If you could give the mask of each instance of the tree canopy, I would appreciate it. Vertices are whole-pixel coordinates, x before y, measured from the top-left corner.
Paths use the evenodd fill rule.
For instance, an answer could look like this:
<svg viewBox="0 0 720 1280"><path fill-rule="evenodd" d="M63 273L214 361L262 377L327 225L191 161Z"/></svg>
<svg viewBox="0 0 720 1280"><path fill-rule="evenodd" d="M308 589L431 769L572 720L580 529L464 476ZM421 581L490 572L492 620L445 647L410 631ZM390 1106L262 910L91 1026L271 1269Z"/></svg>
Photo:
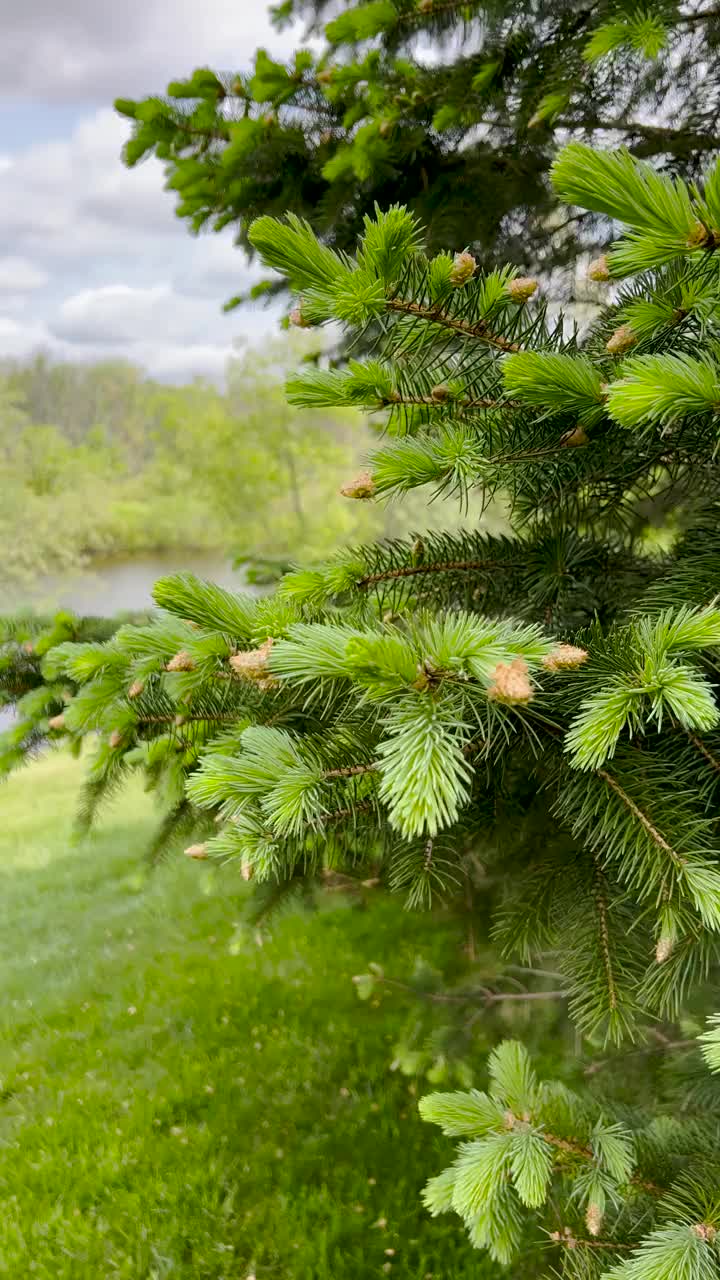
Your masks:
<svg viewBox="0 0 720 1280"><path fill-rule="evenodd" d="M625 143L632 153L685 176L696 176L708 151L720 145L718 51L720 47L720 9L717 5L659 0L532 0L522 5L503 0L369 0L356 5L292 0L273 7L277 24L301 17L317 39L284 65L259 49L251 72L199 70L143 101L119 99L116 108L134 123L124 156L130 166L153 154L164 163L169 187L177 194L177 211L192 230L234 228L240 246L253 253L249 229L255 217L292 212L304 217L332 248L352 252L366 215L400 202L422 219L430 251L468 244L487 267L506 264L557 271L581 244L607 238L607 222L588 210L561 213L547 174L559 143L575 138L604 147ZM250 292L260 295L275 281Z"/></svg>

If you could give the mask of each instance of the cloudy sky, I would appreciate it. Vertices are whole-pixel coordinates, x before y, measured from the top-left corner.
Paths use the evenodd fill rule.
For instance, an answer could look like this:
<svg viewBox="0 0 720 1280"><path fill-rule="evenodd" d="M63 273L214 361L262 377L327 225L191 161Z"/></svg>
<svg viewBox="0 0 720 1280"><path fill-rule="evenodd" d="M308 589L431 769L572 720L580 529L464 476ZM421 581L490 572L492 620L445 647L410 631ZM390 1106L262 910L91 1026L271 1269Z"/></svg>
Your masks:
<svg viewBox="0 0 720 1280"><path fill-rule="evenodd" d="M232 243L232 233L192 238L173 212L173 197L163 189L163 173L154 159L129 172L119 159L127 125L112 112L113 98L156 92L201 64L224 70L246 67L259 43L278 55L287 53L298 40L290 31L277 35L267 20L264 0L0 0L0 355L20 357L40 348L64 358L87 360L121 356L143 364L153 375L176 382L197 374L219 378L234 342L244 338L256 341L277 323L274 315L257 310L222 315L221 303L248 283L245 259Z"/></svg>

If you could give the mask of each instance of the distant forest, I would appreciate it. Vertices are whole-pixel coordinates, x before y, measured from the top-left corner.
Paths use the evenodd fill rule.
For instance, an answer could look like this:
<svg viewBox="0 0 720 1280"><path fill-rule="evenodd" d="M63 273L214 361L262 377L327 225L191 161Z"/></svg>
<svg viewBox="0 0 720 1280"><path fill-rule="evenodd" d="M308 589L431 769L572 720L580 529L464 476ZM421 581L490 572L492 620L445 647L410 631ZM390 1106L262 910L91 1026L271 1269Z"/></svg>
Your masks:
<svg viewBox="0 0 720 1280"><path fill-rule="evenodd" d="M39 574L65 572L97 556L132 554L147 550L216 549L238 556L321 556L337 544L391 530L392 514L342 499L338 489L358 468L373 439L372 431L355 411L297 411L286 405L284 375L302 356L303 335L293 335L230 360L224 391L199 379L185 386L164 386L130 363L113 361L90 365L55 362L43 353L23 362L0 362L0 434L2 461L0 517L1 583L5 594L32 582Z"/></svg>

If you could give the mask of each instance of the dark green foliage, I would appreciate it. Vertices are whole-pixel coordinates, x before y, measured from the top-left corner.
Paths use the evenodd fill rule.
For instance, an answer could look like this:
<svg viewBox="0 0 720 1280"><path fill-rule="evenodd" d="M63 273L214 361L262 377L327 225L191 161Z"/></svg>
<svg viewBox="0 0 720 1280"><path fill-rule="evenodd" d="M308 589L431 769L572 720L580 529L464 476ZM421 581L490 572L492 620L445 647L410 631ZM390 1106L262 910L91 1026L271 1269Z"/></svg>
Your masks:
<svg viewBox="0 0 720 1280"><path fill-rule="evenodd" d="M323 43L318 53L302 47L286 66L258 50L253 72L220 74L200 68L187 80L169 84L166 96L115 103L133 125L124 156L130 166L153 153L165 164L169 187L177 193L177 212L193 229L233 227L246 250L253 219L291 212L308 219L328 247L352 252L366 215L399 201L422 218L431 251L470 244L486 266L509 261L533 269L546 264L555 269L572 256L578 237L583 245L606 238L608 205L613 187L584 201L585 212L560 221L548 174L559 134L606 145L624 141L634 156L653 157L670 173L696 176L704 155L720 143L715 110L720 13L711 3L688 10L673 0L653 0L641 6L627 0L536 0L523 6L504 0L366 0L357 3L290 0L274 8L278 23L300 17ZM440 58L424 56L428 42L442 50ZM280 286L274 276L268 286L271 294Z"/></svg>

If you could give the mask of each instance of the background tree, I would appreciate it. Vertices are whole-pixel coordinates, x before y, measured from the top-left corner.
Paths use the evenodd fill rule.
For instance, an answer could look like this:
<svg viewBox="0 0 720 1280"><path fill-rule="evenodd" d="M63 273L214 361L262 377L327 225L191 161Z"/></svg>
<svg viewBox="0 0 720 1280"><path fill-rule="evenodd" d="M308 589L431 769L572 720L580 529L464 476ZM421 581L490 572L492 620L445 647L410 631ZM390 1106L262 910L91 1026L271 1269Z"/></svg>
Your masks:
<svg viewBox="0 0 720 1280"><path fill-rule="evenodd" d="M321 0L287 0L272 11L279 25L299 16L323 43L319 54L303 47L286 66L257 51L253 73L199 71L168 86L166 95L115 104L134 124L124 157L131 166L153 153L164 163L170 188L177 193L177 211L192 230L233 228L243 249L254 252L248 233L253 218L292 211L306 218L331 247L352 252L367 213L401 202L422 219L431 251L468 244L487 267L510 262L526 269L558 269L574 255L577 241L588 244L607 237L607 222L594 211L561 214L547 174L558 143L576 137L604 146L622 144L673 172L695 176L705 154L720 143L719 94L720 7L712 4L663 0L534 0L522 5L506 0L372 0L350 6Z"/></svg>

